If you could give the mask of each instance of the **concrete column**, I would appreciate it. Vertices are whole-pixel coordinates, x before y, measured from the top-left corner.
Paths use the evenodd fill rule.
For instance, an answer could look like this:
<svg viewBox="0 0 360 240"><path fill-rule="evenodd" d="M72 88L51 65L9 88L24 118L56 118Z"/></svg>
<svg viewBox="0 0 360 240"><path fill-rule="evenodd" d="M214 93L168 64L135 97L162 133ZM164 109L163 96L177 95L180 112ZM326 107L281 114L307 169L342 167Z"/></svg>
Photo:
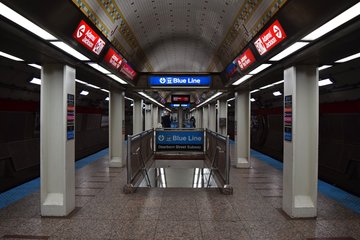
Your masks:
<svg viewBox="0 0 360 240"><path fill-rule="evenodd" d="M197 125L196 123L197 128L202 128L203 126L203 111L200 107L200 110L199 107L196 111L198 112L198 116Z"/></svg>
<svg viewBox="0 0 360 240"><path fill-rule="evenodd" d="M111 90L110 94L109 107L109 167L124 167L126 159L123 159L123 147L125 131L125 105L124 92L119 91L115 90Z"/></svg>
<svg viewBox="0 0 360 240"><path fill-rule="evenodd" d="M235 130L236 152L237 159L236 168L247 168L251 167L250 156L250 96L249 92L246 91L242 92L235 92Z"/></svg>
<svg viewBox="0 0 360 240"><path fill-rule="evenodd" d="M41 88L41 107L40 116L41 120L40 133L40 147L41 171L40 175L41 181L41 216L66 216L74 210L75 206L75 134L75 69L65 65L55 64L50 64L42 66L41 77L42 81Z"/></svg>
<svg viewBox="0 0 360 240"><path fill-rule="evenodd" d="M146 104L145 107L145 130L148 130L153 128L153 105L151 104Z"/></svg>
<svg viewBox="0 0 360 240"><path fill-rule="evenodd" d="M217 125L217 129L219 134L221 134L225 136L227 136L227 122L228 102L225 100L219 100L217 101L218 109L218 114L217 119L218 117Z"/></svg>
<svg viewBox="0 0 360 240"><path fill-rule="evenodd" d="M204 129L207 129L209 126L209 121L208 106L203 106L203 112L202 117L203 119L202 124Z"/></svg>
<svg viewBox="0 0 360 240"><path fill-rule="evenodd" d="M304 217L315 217L317 214L317 191L318 169L318 144L319 118L318 114L319 108L318 75L318 69L314 66L298 66L289 68L284 71L284 98L285 102L284 107L284 158L283 181L283 210L291 217L301 218Z"/></svg>
<svg viewBox="0 0 360 240"><path fill-rule="evenodd" d="M158 128L159 120L159 107L157 105L153 105L152 112L153 110L153 122L152 120L153 124L152 128L156 128L154 129Z"/></svg>
<svg viewBox="0 0 360 240"><path fill-rule="evenodd" d="M178 112L178 128L182 128L183 126L184 115L183 110L181 107L179 107Z"/></svg>
<svg viewBox="0 0 360 240"><path fill-rule="evenodd" d="M216 106L215 102L213 103L208 105L208 110L209 108L208 113L209 125L208 127L210 130L215 132L216 130Z"/></svg>
<svg viewBox="0 0 360 240"><path fill-rule="evenodd" d="M142 109L143 103L142 99L134 99L133 108L133 135L140 133L143 131L143 118Z"/></svg>

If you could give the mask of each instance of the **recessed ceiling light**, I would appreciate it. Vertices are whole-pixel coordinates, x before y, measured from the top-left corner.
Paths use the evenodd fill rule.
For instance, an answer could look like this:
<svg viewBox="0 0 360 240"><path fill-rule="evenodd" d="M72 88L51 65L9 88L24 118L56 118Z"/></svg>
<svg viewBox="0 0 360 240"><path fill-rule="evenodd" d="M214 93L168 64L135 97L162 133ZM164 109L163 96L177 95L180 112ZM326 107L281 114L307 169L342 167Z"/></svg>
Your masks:
<svg viewBox="0 0 360 240"><path fill-rule="evenodd" d="M326 23L309 34L301 40L305 40L310 41L315 40L330 32L343 24L360 15L360 3L357 3L352 7L345 11Z"/></svg>
<svg viewBox="0 0 360 240"><path fill-rule="evenodd" d="M269 60L272 61L279 61L295 52L309 44L309 42L297 42L295 43L284 50Z"/></svg>
<svg viewBox="0 0 360 240"><path fill-rule="evenodd" d="M65 52L78 59L79 60L84 61L88 61L91 60L76 50L65 43L60 41L56 41L54 42L49 42L52 44Z"/></svg>
<svg viewBox="0 0 360 240"><path fill-rule="evenodd" d="M271 66L273 64L262 64L256 68L249 73L251 75L253 75L259 73L264 70Z"/></svg>
<svg viewBox="0 0 360 240"><path fill-rule="evenodd" d="M41 79L35 78L33 78L30 82L30 83L38 85L41 85Z"/></svg>
<svg viewBox="0 0 360 240"><path fill-rule="evenodd" d="M272 93L274 94L272 95L277 96L281 96L283 94L279 91L277 91Z"/></svg>
<svg viewBox="0 0 360 240"><path fill-rule="evenodd" d="M319 87L329 85L334 83L329 79L323 79L325 80L320 80L318 84L319 84Z"/></svg>
<svg viewBox="0 0 360 240"><path fill-rule="evenodd" d="M246 75L242 77L236 81L231 85L234 85L235 86L240 84L248 79L252 77L252 75Z"/></svg>
<svg viewBox="0 0 360 240"><path fill-rule="evenodd" d="M0 15L1 15L25 29L40 37L45 40L57 40L57 38L52 35L32 22L22 16L13 10L2 3L0 3Z"/></svg>
<svg viewBox="0 0 360 240"><path fill-rule="evenodd" d="M353 60L357 58L360 58L360 53L359 53L352 55L336 61L336 63L342 63L347 62Z"/></svg>
<svg viewBox="0 0 360 240"><path fill-rule="evenodd" d="M80 92L80 94L85 96L89 94L89 92L84 90Z"/></svg>
<svg viewBox="0 0 360 240"><path fill-rule="evenodd" d="M319 67L318 70L321 71L328 68L332 67L332 65L323 65Z"/></svg>
<svg viewBox="0 0 360 240"><path fill-rule="evenodd" d="M0 56L10 59L16 61L25 61L22 59L14 56L1 51L0 52Z"/></svg>

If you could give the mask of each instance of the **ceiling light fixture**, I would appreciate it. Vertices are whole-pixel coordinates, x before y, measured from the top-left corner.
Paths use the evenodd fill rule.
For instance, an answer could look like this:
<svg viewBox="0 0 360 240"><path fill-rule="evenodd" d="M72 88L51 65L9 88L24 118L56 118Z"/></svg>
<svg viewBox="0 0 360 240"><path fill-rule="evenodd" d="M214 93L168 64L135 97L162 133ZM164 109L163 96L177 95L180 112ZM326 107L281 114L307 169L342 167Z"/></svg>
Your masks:
<svg viewBox="0 0 360 240"><path fill-rule="evenodd" d="M87 86L92 88L99 89L101 88L97 86L92 84L87 84Z"/></svg>
<svg viewBox="0 0 360 240"><path fill-rule="evenodd" d="M133 102L134 100L131 98L125 96L124 98Z"/></svg>
<svg viewBox="0 0 360 240"><path fill-rule="evenodd" d="M10 59L16 61L25 61L22 59L14 56L1 51L0 52L0 56Z"/></svg>
<svg viewBox="0 0 360 240"><path fill-rule="evenodd" d="M262 64L256 68L249 73L250 75L254 75L257 74L271 66L273 64Z"/></svg>
<svg viewBox="0 0 360 240"><path fill-rule="evenodd" d="M110 74L110 73L109 71L98 64L96 63L89 63L87 64L96 70L104 74Z"/></svg>
<svg viewBox="0 0 360 240"><path fill-rule="evenodd" d="M360 58L360 53L359 53L352 55L339 60L335 61L335 63L343 63L353 60L357 58Z"/></svg>
<svg viewBox="0 0 360 240"><path fill-rule="evenodd" d="M252 77L252 75L246 75L242 77L233 83L232 85L236 86L240 84L248 79Z"/></svg>
<svg viewBox="0 0 360 240"><path fill-rule="evenodd" d="M254 98L250 98L251 103L252 102L255 102L256 100Z"/></svg>
<svg viewBox="0 0 360 240"><path fill-rule="evenodd" d="M42 66L41 66L37 64L27 64L30 66L38 69L42 69Z"/></svg>
<svg viewBox="0 0 360 240"><path fill-rule="evenodd" d="M279 61L288 56L304 47L310 43L308 42L295 42L295 43L284 50L275 56L270 59L270 61Z"/></svg>
<svg viewBox="0 0 360 240"><path fill-rule="evenodd" d="M105 101L109 101L109 97L107 97L106 96Z"/></svg>
<svg viewBox="0 0 360 240"><path fill-rule="evenodd" d="M111 91L104 89L100 89L101 91L109 93Z"/></svg>
<svg viewBox="0 0 360 240"><path fill-rule="evenodd" d="M30 83L38 85L41 85L41 79L37 78L33 78L30 82Z"/></svg>
<svg viewBox="0 0 360 240"><path fill-rule="evenodd" d="M89 92L84 90L80 92L80 94L85 96L89 94Z"/></svg>
<svg viewBox="0 0 360 240"><path fill-rule="evenodd" d="M277 91L272 93L274 94L272 95L277 96L281 96L283 94L279 91Z"/></svg>
<svg viewBox="0 0 360 240"><path fill-rule="evenodd" d="M260 89L256 89L252 91L250 91L250 94L260 91Z"/></svg>
<svg viewBox="0 0 360 240"><path fill-rule="evenodd" d="M332 65L323 65L319 67L318 70L319 71L321 71L328 68L332 67Z"/></svg>
<svg viewBox="0 0 360 240"><path fill-rule="evenodd" d="M122 84L126 84L128 83L119 77L113 74L109 74L108 76L120 83Z"/></svg>
<svg viewBox="0 0 360 240"><path fill-rule="evenodd" d="M333 84L333 82L329 79L322 79L324 80L319 80L319 84L318 82L319 87L320 87Z"/></svg>
<svg viewBox="0 0 360 240"><path fill-rule="evenodd" d="M302 40L311 41L315 40L330 32L340 26L354 18L360 15L360 3L358 3L353 6L326 23L315 30L303 38Z"/></svg>
<svg viewBox="0 0 360 240"><path fill-rule="evenodd" d="M205 101L201 103L197 106L195 107L197 108L209 102L222 94L222 92L217 92L217 93L213 95L209 98L205 100Z"/></svg>
<svg viewBox="0 0 360 240"><path fill-rule="evenodd" d="M40 37L45 40L56 40L58 39L43 29L27 19L22 16L13 10L2 3L0 3L0 15L1 15L25 29Z"/></svg>
<svg viewBox="0 0 360 240"><path fill-rule="evenodd" d="M65 43L60 41L55 41L53 42L49 42L52 44L65 52L78 59L79 60L84 61L88 61L91 60L76 50Z"/></svg>
<svg viewBox="0 0 360 240"><path fill-rule="evenodd" d="M76 82L86 85L88 85L88 83L77 79L75 79Z"/></svg>
<svg viewBox="0 0 360 240"><path fill-rule="evenodd" d="M235 100L235 97L228 99L227 102Z"/></svg>
<svg viewBox="0 0 360 240"><path fill-rule="evenodd" d="M150 100L156 104L164 108L165 108L165 106L154 99L143 92L138 92L139 94Z"/></svg>

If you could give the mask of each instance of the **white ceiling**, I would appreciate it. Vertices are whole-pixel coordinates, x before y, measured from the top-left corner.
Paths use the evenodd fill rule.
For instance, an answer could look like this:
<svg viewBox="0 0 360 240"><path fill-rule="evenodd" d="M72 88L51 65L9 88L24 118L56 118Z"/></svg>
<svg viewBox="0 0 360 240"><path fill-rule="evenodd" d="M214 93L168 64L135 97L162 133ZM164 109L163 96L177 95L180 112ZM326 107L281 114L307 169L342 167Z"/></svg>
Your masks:
<svg viewBox="0 0 360 240"><path fill-rule="evenodd" d="M287 0L164 0L72 0L104 34L124 56L131 63L135 66L136 70L143 72L220 72L232 61L241 50L278 10Z"/></svg>

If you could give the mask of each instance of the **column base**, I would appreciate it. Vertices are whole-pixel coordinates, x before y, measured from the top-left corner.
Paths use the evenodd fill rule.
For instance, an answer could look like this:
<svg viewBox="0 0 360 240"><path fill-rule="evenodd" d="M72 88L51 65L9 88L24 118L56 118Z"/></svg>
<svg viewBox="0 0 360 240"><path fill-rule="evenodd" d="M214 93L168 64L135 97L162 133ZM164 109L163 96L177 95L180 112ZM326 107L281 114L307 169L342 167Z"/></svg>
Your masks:
<svg viewBox="0 0 360 240"><path fill-rule="evenodd" d="M48 217L63 217L69 215L75 208L75 197L72 202L66 202L67 205L65 205L64 196L62 193L48 193L44 201L41 205L41 216Z"/></svg>
<svg viewBox="0 0 360 240"><path fill-rule="evenodd" d="M125 164L123 163L122 158L118 157L112 157L109 162L109 167L114 168L119 168L124 167Z"/></svg>
<svg viewBox="0 0 360 240"><path fill-rule="evenodd" d="M236 167L237 168L250 168L251 166L249 160L246 158L237 158Z"/></svg>
<svg viewBox="0 0 360 240"><path fill-rule="evenodd" d="M289 217L294 218L313 218L317 216L317 209L314 203L310 197L308 196L295 196L293 206L289 207L290 208L286 207L285 206L283 202L283 210Z"/></svg>

